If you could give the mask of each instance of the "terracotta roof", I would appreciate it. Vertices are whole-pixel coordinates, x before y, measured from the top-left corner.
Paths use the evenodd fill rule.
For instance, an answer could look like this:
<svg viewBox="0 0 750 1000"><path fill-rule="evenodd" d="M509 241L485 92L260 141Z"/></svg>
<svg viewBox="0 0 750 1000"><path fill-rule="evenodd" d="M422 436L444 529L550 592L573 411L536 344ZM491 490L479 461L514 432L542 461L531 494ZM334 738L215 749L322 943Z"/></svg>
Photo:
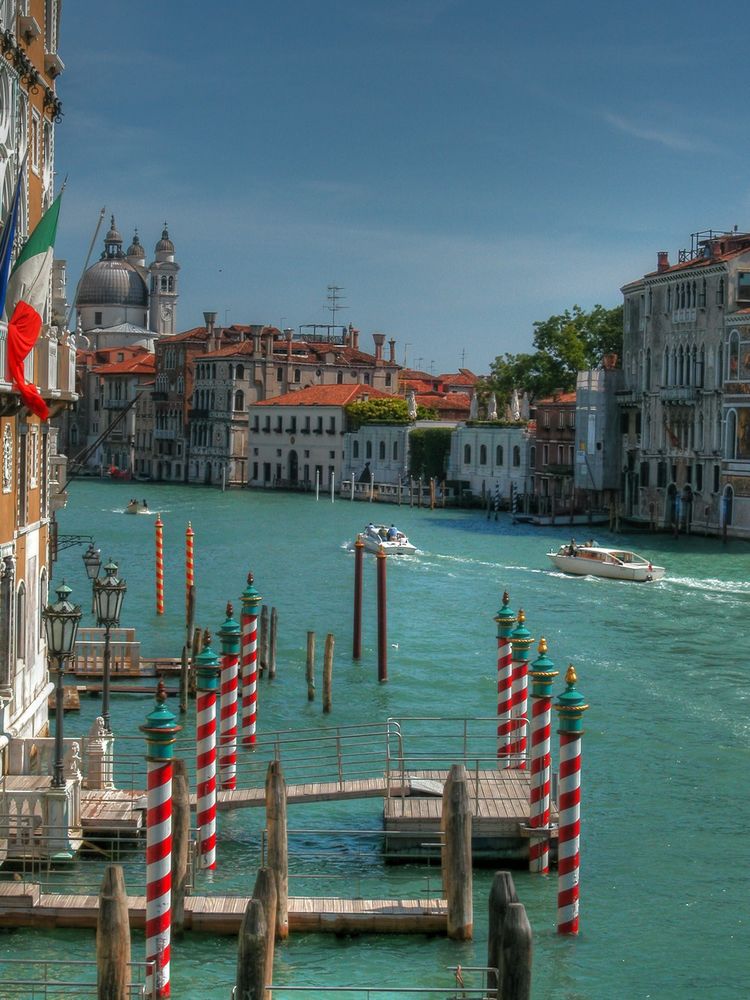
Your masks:
<svg viewBox="0 0 750 1000"><path fill-rule="evenodd" d="M420 405L440 411L444 411L451 410L455 411L462 410L469 411L471 405L469 396L463 393L450 393L425 393L416 395L416 402Z"/></svg>
<svg viewBox="0 0 750 1000"><path fill-rule="evenodd" d="M236 356L252 356L254 352L254 346L252 340L244 340L240 342L226 345L214 351L204 353L196 355L196 360L212 359Z"/></svg>
<svg viewBox="0 0 750 1000"><path fill-rule="evenodd" d="M479 381L479 377L467 369L459 369L459 372L454 374L442 374L437 377L440 382L456 385L464 385L473 386Z"/></svg>
<svg viewBox="0 0 750 1000"><path fill-rule="evenodd" d="M536 406L575 403L576 399L576 393L574 390L573 392L561 393L556 397L547 397L536 401Z"/></svg>
<svg viewBox="0 0 750 1000"><path fill-rule="evenodd" d="M353 385L336 384L330 385L311 386L301 390L287 393L277 397L260 401L254 405L263 406L344 406L364 398L398 398L373 387L361 384Z"/></svg>
<svg viewBox="0 0 750 1000"><path fill-rule="evenodd" d="M153 355L147 355L149 356L133 358L119 362L100 365L92 369L94 373L102 375L124 375L153 374L155 367L155 360Z"/></svg>
<svg viewBox="0 0 750 1000"><path fill-rule="evenodd" d="M90 366L98 364L107 364L112 355L123 354L125 358L145 356L153 356L151 352L141 345L137 346L117 346L93 350L79 349L76 352L76 357L77 363L84 363Z"/></svg>

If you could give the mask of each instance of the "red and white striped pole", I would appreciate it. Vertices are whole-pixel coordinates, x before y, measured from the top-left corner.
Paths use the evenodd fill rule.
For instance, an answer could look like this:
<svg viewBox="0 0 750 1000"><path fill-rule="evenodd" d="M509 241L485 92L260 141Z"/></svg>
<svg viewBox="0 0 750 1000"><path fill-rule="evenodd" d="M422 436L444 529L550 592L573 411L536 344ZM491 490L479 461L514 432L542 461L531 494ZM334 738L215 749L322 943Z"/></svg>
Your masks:
<svg viewBox="0 0 750 1000"><path fill-rule="evenodd" d="M171 881L172 859L172 793L173 747L176 735L182 728L166 706L166 691L161 680L157 689L155 708L140 728L147 738L146 884L145 959L150 965L146 986L148 994L157 1000L170 996Z"/></svg>
<svg viewBox="0 0 750 1000"><path fill-rule="evenodd" d="M546 874L549 870L549 833L550 811L551 759L551 685L558 674L553 663L547 656L547 644L543 637L539 644L539 657L532 663L530 671L532 708L531 737L530 824L529 871ZM539 831L538 835L534 836L534 830Z"/></svg>
<svg viewBox="0 0 750 1000"><path fill-rule="evenodd" d="M220 672L220 658L212 651L210 632L204 631L203 651L195 658L197 695L196 700L197 750L196 785L196 818L199 862L201 869L216 869L216 803L217 799L216 776L216 706Z"/></svg>
<svg viewBox="0 0 750 1000"><path fill-rule="evenodd" d="M186 591L186 617L190 615L190 595L191 589L194 585L194 533L190 522L188 522L186 530L185 545L185 569Z"/></svg>
<svg viewBox="0 0 750 1000"><path fill-rule="evenodd" d="M511 768L526 769L527 736L528 664L529 651L534 639L525 625L525 612L519 609L516 627L511 634L512 654L511 709L511 740L509 752Z"/></svg>
<svg viewBox="0 0 750 1000"><path fill-rule="evenodd" d="M240 625L232 618L233 608L230 602L226 610L227 617L218 632L221 643L222 659L220 701L219 768L220 788L226 790L236 789L237 743L238 687L240 637Z"/></svg>
<svg viewBox="0 0 750 1000"><path fill-rule="evenodd" d="M510 728L512 661L511 635L517 618L509 606L509 593L504 591L502 601L502 608L496 613L498 654L497 667L498 718L497 739L497 756L507 769L511 765L509 754L510 746Z"/></svg>
<svg viewBox="0 0 750 1000"><path fill-rule="evenodd" d="M577 679L574 667L570 665L566 674L566 690L558 699L555 708L559 715L560 756L558 797L559 801L558 880L557 931L563 934L577 934L579 929L580 825L580 787L582 720L583 714L589 707L575 687Z"/></svg>
<svg viewBox="0 0 750 1000"><path fill-rule="evenodd" d="M247 587L241 596L242 606L241 618L242 650L241 675L242 679L241 728L243 745L253 747L256 742L257 705L257 678L258 674L257 653L257 637L258 607L263 598L253 586L253 575L249 572L247 580Z"/></svg>
<svg viewBox="0 0 750 1000"><path fill-rule="evenodd" d="M158 513L155 524L155 563L156 585L156 611L157 615L164 615L164 572L163 549L163 523Z"/></svg>

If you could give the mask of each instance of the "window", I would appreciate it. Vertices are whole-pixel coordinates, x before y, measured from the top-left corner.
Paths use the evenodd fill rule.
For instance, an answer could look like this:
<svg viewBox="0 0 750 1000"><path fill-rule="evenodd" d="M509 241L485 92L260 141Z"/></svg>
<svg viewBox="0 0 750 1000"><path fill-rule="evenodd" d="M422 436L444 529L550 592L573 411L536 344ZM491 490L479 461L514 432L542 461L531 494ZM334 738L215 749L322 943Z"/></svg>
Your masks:
<svg viewBox="0 0 750 1000"><path fill-rule="evenodd" d="M725 282L723 276L719 281L716 292L716 304L722 306L724 305L725 295Z"/></svg>
<svg viewBox="0 0 750 1000"><path fill-rule="evenodd" d="M337 384L343 384L343 372L338 370L337 375Z"/></svg>
<svg viewBox="0 0 750 1000"><path fill-rule="evenodd" d="M565 422L565 414L562 409L558 411L558 428L560 429L564 428Z"/></svg>
<svg viewBox="0 0 750 1000"><path fill-rule="evenodd" d="M640 471L639 475L640 481L640 485L643 487L649 487L649 463L646 461L640 463Z"/></svg>
<svg viewBox="0 0 750 1000"><path fill-rule="evenodd" d="M39 173L40 163L41 129L41 119L38 111L32 107L31 124L31 166L33 171Z"/></svg>
<svg viewBox="0 0 750 1000"><path fill-rule="evenodd" d="M481 444L479 450L479 464L483 466L487 464L487 448L485 444Z"/></svg>
<svg viewBox="0 0 750 1000"><path fill-rule="evenodd" d="M697 464L695 468L696 484L696 491L701 492L703 488L703 467L701 464Z"/></svg>
<svg viewBox="0 0 750 1000"><path fill-rule="evenodd" d="M471 444L464 444L464 464L471 464Z"/></svg>
<svg viewBox="0 0 750 1000"><path fill-rule="evenodd" d="M394 461L398 460L398 441L394 441L392 447L392 458Z"/></svg>
<svg viewBox="0 0 750 1000"><path fill-rule="evenodd" d="M660 461L657 465L657 488L665 488L667 475L666 470L666 462Z"/></svg>
<svg viewBox="0 0 750 1000"><path fill-rule="evenodd" d="M713 492L718 494L720 486L720 473L721 469L719 465L714 465L713 470Z"/></svg>
<svg viewBox="0 0 750 1000"><path fill-rule="evenodd" d="M530 468L535 468L536 464L536 450L535 446L531 446L529 453L529 460Z"/></svg>
<svg viewBox="0 0 750 1000"><path fill-rule="evenodd" d="M379 441L379 460L385 460L386 456L386 448L385 441Z"/></svg>
<svg viewBox="0 0 750 1000"><path fill-rule="evenodd" d="M234 395L234 410L240 412L244 410L244 392L241 390L237 390Z"/></svg>
<svg viewBox="0 0 750 1000"><path fill-rule="evenodd" d="M355 459L359 458L359 441L355 439L352 443L352 457Z"/></svg>
<svg viewBox="0 0 750 1000"><path fill-rule="evenodd" d="M705 277L702 280L698 297L698 306L701 308L705 308L707 304L707 283Z"/></svg>
<svg viewBox="0 0 750 1000"><path fill-rule="evenodd" d="M372 442L368 440L365 446L365 455L366 459L372 459Z"/></svg>
<svg viewBox="0 0 750 1000"><path fill-rule="evenodd" d="M558 445L557 452L557 464L561 466L564 465L564 445Z"/></svg>
<svg viewBox="0 0 750 1000"><path fill-rule="evenodd" d="M370 374L368 373L364 373L363 380L364 384L366 385L370 385Z"/></svg>
<svg viewBox="0 0 750 1000"><path fill-rule="evenodd" d="M544 467L548 466L549 462L549 447L546 443L544 446L543 444L542 461L542 466Z"/></svg>
<svg viewBox="0 0 750 1000"><path fill-rule="evenodd" d="M392 377L391 373L386 373L385 378L385 386L387 387L391 387L392 383Z"/></svg>
<svg viewBox="0 0 750 1000"><path fill-rule="evenodd" d="M550 411L545 409L542 413L542 425L545 429L550 427Z"/></svg>
<svg viewBox="0 0 750 1000"><path fill-rule="evenodd" d="M283 379L283 369L284 368L281 367L277 368L277 381L282 383Z"/></svg>
<svg viewBox="0 0 750 1000"><path fill-rule="evenodd" d="M241 363L236 366L235 377L238 381L244 379L245 374L244 371L244 367Z"/></svg>
<svg viewBox="0 0 750 1000"><path fill-rule="evenodd" d="M727 376L729 380L733 381L737 379L739 370L739 332L733 329L730 334L728 352L728 371Z"/></svg>
<svg viewBox="0 0 750 1000"><path fill-rule="evenodd" d="M673 292L672 285L667 286L666 310L668 313L672 311L672 296Z"/></svg>
<svg viewBox="0 0 750 1000"><path fill-rule="evenodd" d="M316 420L316 426L315 433L322 434L323 430L323 416L318 416Z"/></svg>
<svg viewBox="0 0 750 1000"><path fill-rule="evenodd" d="M96 311L94 315L94 321L96 326L101 326L103 319L103 313L100 311Z"/></svg>
<svg viewBox="0 0 750 1000"><path fill-rule="evenodd" d="M737 277L737 299L738 303L746 303L750 302L750 272L740 272Z"/></svg>
<svg viewBox="0 0 750 1000"><path fill-rule="evenodd" d="M283 429L283 419L281 415L276 416L276 425L275 429L277 433L282 433Z"/></svg>
<svg viewBox="0 0 750 1000"><path fill-rule="evenodd" d="M297 369L294 369L294 382L296 383L300 383L301 381L301 371L299 368L295 368Z"/></svg>
<svg viewBox="0 0 750 1000"><path fill-rule="evenodd" d="M26 597L25 584L21 582L16 595L16 659L25 659L26 647Z"/></svg>
<svg viewBox="0 0 750 1000"><path fill-rule="evenodd" d="M329 418L329 424L328 433L333 435L336 431L336 419L334 415Z"/></svg>
<svg viewBox="0 0 750 1000"><path fill-rule="evenodd" d="M495 455L495 462L496 466L502 466L504 458L503 447L502 445L497 445Z"/></svg>

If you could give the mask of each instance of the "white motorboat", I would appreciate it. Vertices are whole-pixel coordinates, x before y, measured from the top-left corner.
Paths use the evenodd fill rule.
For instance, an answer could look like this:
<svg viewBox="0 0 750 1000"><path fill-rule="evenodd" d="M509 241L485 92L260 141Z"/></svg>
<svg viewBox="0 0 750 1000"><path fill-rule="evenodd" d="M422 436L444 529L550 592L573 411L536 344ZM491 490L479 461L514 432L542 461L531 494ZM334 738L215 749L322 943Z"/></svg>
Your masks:
<svg viewBox="0 0 750 1000"><path fill-rule="evenodd" d="M376 553L382 548L385 553L394 555L413 554L417 551L416 547L411 543L405 534L393 526L371 523L356 537L364 543L365 550L372 553Z"/></svg>
<svg viewBox="0 0 750 1000"><path fill-rule="evenodd" d="M562 546L557 552L547 552L548 557L557 568L568 574L585 576L589 575L621 580L640 582L650 582L662 579L665 574L665 568L653 565L651 561L629 550L602 547L593 542L580 545L573 542Z"/></svg>
<svg viewBox="0 0 750 1000"><path fill-rule="evenodd" d="M144 499L142 503L135 499L131 499L123 512L129 514L149 514L151 513Z"/></svg>

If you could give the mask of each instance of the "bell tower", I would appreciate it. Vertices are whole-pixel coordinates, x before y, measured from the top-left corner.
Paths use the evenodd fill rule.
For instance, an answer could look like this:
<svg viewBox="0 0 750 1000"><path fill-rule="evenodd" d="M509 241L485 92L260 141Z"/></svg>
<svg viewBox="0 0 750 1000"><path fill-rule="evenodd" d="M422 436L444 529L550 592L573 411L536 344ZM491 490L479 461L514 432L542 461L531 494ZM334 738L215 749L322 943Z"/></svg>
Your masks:
<svg viewBox="0 0 750 1000"><path fill-rule="evenodd" d="M149 265L150 279L150 312L149 321L150 329L160 336L172 335L177 332L176 319L176 308L178 295L177 286L179 266L175 261L175 247L169 236L166 221L161 238L155 248L155 260Z"/></svg>

